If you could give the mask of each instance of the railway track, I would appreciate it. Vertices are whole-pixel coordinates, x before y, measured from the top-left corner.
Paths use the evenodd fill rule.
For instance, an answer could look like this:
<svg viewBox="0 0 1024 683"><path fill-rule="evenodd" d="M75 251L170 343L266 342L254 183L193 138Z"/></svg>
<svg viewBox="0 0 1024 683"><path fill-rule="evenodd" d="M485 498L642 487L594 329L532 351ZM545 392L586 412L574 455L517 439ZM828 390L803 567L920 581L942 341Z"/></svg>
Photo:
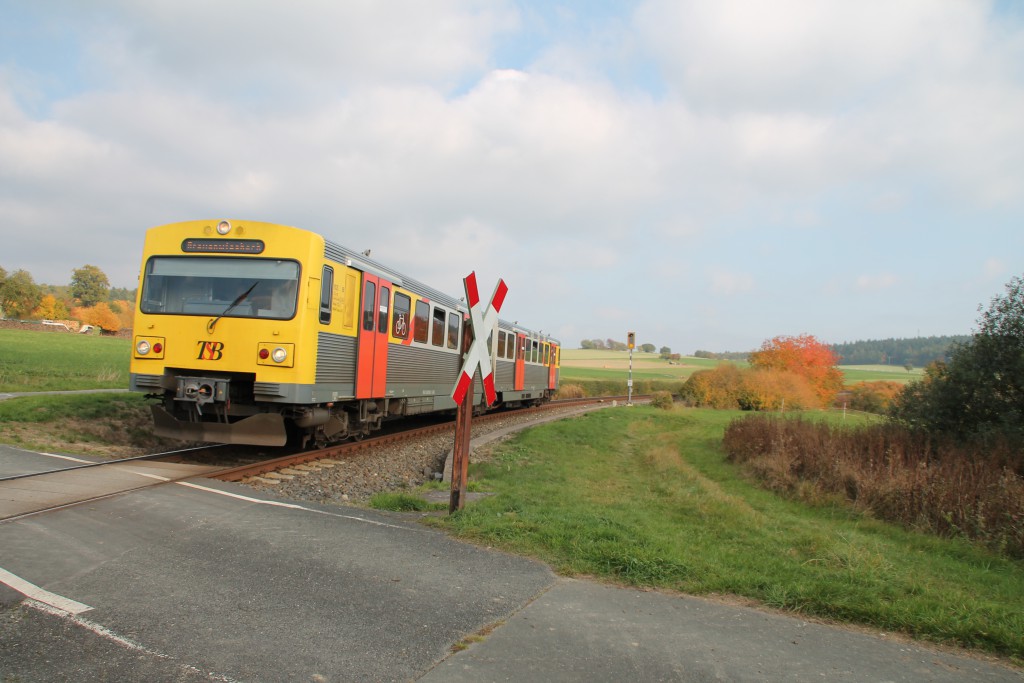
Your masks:
<svg viewBox="0 0 1024 683"><path fill-rule="evenodd" d="M224 466L195 463L195 459L217 453L223 446L215 445L85 464L0 478L0 523L43 512L71 506L123 493L208 474Z"/></svg>
<svg viewBox="0 0 1024 683"><path fill-rule="evenodd" d="M349 442L320 449L287 454L283 456L236 464L240 460L252 460L252 452L238 453L237 448L220 444L93 463L0 478L0 523L129 492L198 477L216 478L225 481L240 481L273 473L283 473L287 477L308 473L315 468L330 468L363 452L454 431L454 420L396 432L360 441ZM597 399L571 399L553 402L540 407L497 412L475 417L474 424L483 425L511 417L519 418L554 410L622 400L626 397L605 397Z"/></svg>
<svg viewBox="0 0 1024 683"><path fill-rule="evenodd" d="M226 481L237 481L287 469L294 469L310 463L327 461L327 466L334 466L338 459L350 458L362 451L427 436L453 431L455 423L452 419L444 422L411 430L405 430L360 441L348 442L316 450L292 454L260 462L243 465L215 473L209 476ZM486 424L512 414L518 416L535 414L566 407L580 407L591 404L611 402L617 400L625 400L625 397L602 397L586 399L567 399L556 401L537 407L490 413L472 418L474 424ZM300 468L298 472L288 473L293 476L304 472Z"/></svg>

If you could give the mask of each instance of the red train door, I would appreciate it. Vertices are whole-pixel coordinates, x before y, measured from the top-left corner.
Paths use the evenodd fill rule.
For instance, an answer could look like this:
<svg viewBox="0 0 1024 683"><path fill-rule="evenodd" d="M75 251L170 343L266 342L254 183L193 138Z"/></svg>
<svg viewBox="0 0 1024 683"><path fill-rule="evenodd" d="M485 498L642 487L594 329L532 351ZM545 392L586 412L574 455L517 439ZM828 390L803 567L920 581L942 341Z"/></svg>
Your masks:
<svg viewBox="0 0 1024 683"><path fill-rule="evenodd" d="M559 359L558 357L559 349L558 345L550 344L549 368L548 389L555 390L557 383L558 363Z"/></svg>
<svg viewBox="0 0 1024 683"><path fill-rule="evenodd" d="M360 399L384 397L386 393L386 387L391 283L385 279L365 273L363 273L363 293L358 341L356 388L356 398Z"/></svg>
<svg viewBox="0 0 1024 683"><path fill-rule="evenodd" d="M525 388L525 366L526 340L526 335L517 333L516 336L516 350L514 376L514 390L521 391Z"/></svg>

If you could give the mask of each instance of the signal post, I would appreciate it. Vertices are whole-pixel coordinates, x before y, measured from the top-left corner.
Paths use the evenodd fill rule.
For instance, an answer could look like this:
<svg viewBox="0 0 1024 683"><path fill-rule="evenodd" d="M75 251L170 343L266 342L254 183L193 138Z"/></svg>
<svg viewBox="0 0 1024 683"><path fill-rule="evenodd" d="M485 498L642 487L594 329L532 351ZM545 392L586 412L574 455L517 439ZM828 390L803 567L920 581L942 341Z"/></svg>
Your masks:
<svg viewBox="0 0 1024 683"><path fill-rule="evenodd" d="M475 272L471 272L464 280L466 300L470 308L470 320L463 337L464 349L470 339L461 371L451 396L458 406L452 462L452 478L449 510L450 514L463 508L465 503L469 458L469 446L471 438L471 420L473 409L473 381L478 368L481 374L485 401L488 407L496 402L496 394L492 369L494 362L487 344L488 331L496 328L500 309L508 290L503 280L499 280L489 303L486 307L482 307L477 286Z"/></svg>

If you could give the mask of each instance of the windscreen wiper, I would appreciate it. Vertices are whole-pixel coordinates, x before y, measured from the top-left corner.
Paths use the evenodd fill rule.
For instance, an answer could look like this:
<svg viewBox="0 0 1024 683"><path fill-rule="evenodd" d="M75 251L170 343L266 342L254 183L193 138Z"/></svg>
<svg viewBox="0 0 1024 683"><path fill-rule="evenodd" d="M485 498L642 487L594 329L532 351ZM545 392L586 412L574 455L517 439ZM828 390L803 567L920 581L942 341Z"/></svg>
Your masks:
<svg viewBox="0 0 1024 683"><path fill-rule="evenodd" d="M211 319L206 325L208 333L212 334L217 322L245 300L252 291L253 291L260 281L255 281L246 291L241 294L219 315L215 318Z"/></svg>

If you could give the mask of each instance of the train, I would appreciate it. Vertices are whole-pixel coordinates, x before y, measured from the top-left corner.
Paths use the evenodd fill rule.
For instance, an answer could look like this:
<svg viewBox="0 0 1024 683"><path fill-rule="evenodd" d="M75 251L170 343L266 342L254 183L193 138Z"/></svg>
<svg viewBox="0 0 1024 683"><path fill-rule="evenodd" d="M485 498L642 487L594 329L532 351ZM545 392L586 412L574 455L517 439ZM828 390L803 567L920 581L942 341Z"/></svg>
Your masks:
<svg viewBox="0 0 1024 683"><path fill-rule="evenodd" d="M457 410L451 395L467 348L469 311L465 303L310 230L264 222L218 219L174 223L150 228L145 236L134 317L129 389L150 396L155 434L187 441L272 446L323 446L369 435L390 419ZM498 403L487 407L479 372L473 384L473 411L538 404L552 399L559 386L560 341L499 318L494 329L475 332L486 335Z"/></svg>

